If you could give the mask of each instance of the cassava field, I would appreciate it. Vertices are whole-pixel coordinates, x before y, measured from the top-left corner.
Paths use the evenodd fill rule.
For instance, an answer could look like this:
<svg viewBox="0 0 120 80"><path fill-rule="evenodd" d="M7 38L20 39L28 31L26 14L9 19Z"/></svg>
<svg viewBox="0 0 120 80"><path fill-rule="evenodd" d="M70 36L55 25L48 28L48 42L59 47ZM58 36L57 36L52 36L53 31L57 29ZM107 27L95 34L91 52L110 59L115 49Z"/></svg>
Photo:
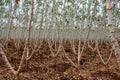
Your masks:
<svg viewBox="0 0 120 80"><path fill-rule="evenodd" d="M0 80L120 80L120 0L0 0Z"/></svg>
<svg viewBox="0 0 120 80"><path fill-rule="evenodd" d="M60 35L58 35L59 37L55 38L57 36L50 35L48 31L49 39L48 37L44 38L36 39L31 38L28 44L28 48L25 52L25 43L26 45L25 39L21 39L24 37L17 39L20 36L17 36L9 40L3 39L5 38L0 39L0 43L2 44L2 49L6 55L6 56L14 70L17 70L19 66L21 59L22 55L26 53L29 53L28 57L30 58L26 60L26 56L24 59L21 67L19 72L20 73L15 76L11 70L6 64L4 58L3 60L3 56L0 55L0 80L15 80L13 79L20 80L120 80L120 71L115 54L113 50L112 51L111 43L109 39L105 37L105 36L109 35L104 32L103 32L99 35L100 32L101 31L95 33L91 31L89 37L90 38L86 40L85 38L83 40L81 37L78 39L73 39L72 35L74 38L76 33L77 35L77 31L68 34L66 31L65 33L68 38L62 37L64 35L61 35L61 39ZM97 34L98 36L91 38L90 40L91 35L92 35L95 34L94 36ZM84 38L85 37L88 35L84 34ZM78 59L78 54L81 55ZM120 42L118 37L119 46ZM58 34L64 34L62 32ZM35 33L31 33L32 36ZM101 34L102 36L101 38L100 36ZM19 34L22 35L22 34L23 33ZM80 59L79 61L77 60Z"/></svg>

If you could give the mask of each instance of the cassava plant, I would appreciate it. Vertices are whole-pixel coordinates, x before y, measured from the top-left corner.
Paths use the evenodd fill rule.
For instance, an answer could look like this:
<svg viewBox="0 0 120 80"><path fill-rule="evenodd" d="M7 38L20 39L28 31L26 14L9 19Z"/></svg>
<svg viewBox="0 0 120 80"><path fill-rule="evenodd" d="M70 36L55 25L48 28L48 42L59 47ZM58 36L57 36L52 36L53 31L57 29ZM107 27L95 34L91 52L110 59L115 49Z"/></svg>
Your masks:
<svg viewBox="0 0 120 80"><path fill-rule="evenodd" d="M110 37L113 49L115 53L119 67L120 65L120 48L117 40L115 34L116 30L114 20L112 13L112 5L111 0L106 0L106 4L107 6L106 7L108 19L108 24L110 35Z"/></svg>

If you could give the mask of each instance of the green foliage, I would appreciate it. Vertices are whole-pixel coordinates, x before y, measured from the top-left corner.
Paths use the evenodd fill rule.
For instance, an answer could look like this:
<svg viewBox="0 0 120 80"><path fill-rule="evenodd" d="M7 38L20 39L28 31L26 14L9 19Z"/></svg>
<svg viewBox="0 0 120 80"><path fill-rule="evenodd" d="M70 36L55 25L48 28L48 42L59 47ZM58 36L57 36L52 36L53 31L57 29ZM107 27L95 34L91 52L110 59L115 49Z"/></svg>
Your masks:
<svg viewBox="0 0 120 80"><path fill-rule="evenodd" d="M3 0L1 1L0 2L0 6L3 6L4 4Z"/></svg>
<svg viewBox="0 0 120 80"><path fill-rule="evenodd" d="M75 18L78 20L80 20L81 16L80 15L76 15Z"/></svg>
<svg viewBox="0 0 120 80"><path fill-rule="evenodd" d="M68 0L68 2L74 4L75 0Z"/></svg>
<svg viewBox="0 0 120 80"><path fill-rule="evenodd" d="M12 0L4 0L6 1L4 2L9 4L11 1Z"/></svg>
<svg viewBox="0 0 120 80"><path fill-rule="evenodd" d="M79 23L82 19L82 24L86 26L91 18L92 20L93 25L105 24L102 26L105 26L106 22L106 0L65 0L65 2L62 0L55 0L55 3L53 4L53 1L54 0L35 0L37 1L34 6L35 12L33 16L33 23L36 24L40 24L42 15L43 13L43 22L46 26L46 24L50 23L50 25L57 24L60 26L64 26L73 25L71 26L75 28L76 24L77 21ZM10 4L12 0L1 0L0 3L0 14L2 15L3 19L9 18L10 10L13 13L13 17L10 18L14 19L18 19L20 20L19 22L21 25L21 22L24 23L28 24L27 23L29 19L31 4L31 0L22 0L22 4L20 6L20 4L16 6L15 12L13 12L12 11L14 11L14 4L12 4L12 9L11 9L10 8ZM114 16L117 21L120 16L120 12L119 14L120 9L114 5L112 9L113 13L113 18ZM52 13L52 11L53 5L55 6L54 7L56 10L55 14ZM65 19L68 19L68 21L72 21L68 23L70 24L66 24ZM100 23L100 20L105 20L104 22ZM2 6L7 6L7 9L6 7L2 8L4 7ZM43 4L45 4L44 7L43 9ZM51 19L53 19L52 23L51 20ZM101 10L99 9L102 8ZM116 0L118 1L120 0ZM59 24L57 23L61 23ZM73 21L75 22L72 22Z"/></svg>

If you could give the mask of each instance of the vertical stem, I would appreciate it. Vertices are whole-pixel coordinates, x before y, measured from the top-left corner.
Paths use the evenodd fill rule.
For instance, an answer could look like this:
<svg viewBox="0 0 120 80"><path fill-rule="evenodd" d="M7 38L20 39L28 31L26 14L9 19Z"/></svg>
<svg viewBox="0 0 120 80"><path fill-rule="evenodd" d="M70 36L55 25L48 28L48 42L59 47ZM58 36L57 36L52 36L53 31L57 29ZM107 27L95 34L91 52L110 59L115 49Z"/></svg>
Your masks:
<svg viewBox="0 0 120 80"><path fill-rule="evenodd" d="M111 39L112 46L115 52L115 53L119 67L120 67L120 50L118 42L115 36L115 34L116 30L115 32L115 26L113 22L114 19L112 17L112 7L111 0L106 0L107 7L106 10L107 8L108 21L108 25Z"/></svg>
<svg viewBox="0 0 120 80"><path fill-rule="evenodd" d="M32 25L33 12L34 6L34 0L31 0L31 8L30 19L28 25L27 33L26 42L26 46L25 44L26 48L28 48L29 45L28 44L30 40L30 33ZM30 56L29 55L29 52L27 52L26 57ZM28 49L27 51L29 51Z"/></svg>
<svg viewBox="0 0 120 80"><path fill-rule="evenodd" d="M5 39L9 41L11 28L12 24L12 14L13 16L12 9L12 2L11 0L10 7L10 11L8 25L9 23L7 35L7 39Z"/></svg>

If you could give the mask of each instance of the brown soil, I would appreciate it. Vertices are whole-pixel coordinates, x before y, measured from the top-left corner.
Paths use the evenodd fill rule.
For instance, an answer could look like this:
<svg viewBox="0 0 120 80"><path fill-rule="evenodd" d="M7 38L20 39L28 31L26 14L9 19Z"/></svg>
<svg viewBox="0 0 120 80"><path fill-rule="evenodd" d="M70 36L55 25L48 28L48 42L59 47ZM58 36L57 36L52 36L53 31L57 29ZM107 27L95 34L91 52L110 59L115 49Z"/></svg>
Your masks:
<svg viewBox="0 0 120 80"><path fill-rule="evenodd" d="M26 63L23 64L19 74L17 77L17 80L120 80L120 69L118 66L115 55L113 54L108 64L104 65L101 60L96 51L91 50L87 45L82 56L80 63L79 69L74 67L68 60L64 55L62 50L56 57L52 57L52 56L47 43L44 40L43 44L45 44L41 46L41 48L36 50L34 55L32 57L28 62L27 66L26 68ZM8 44L8 48L5 49L6 54L10 62L14 68L15 69L17 69L21 58L24 47L24 46L21 42L21 45L19 49L18 48L18 53L16 53L17 50L15 46L13 41L9 41ZM6 65L6 64L0 54L0 80L14 80L14 75ZM109 43L107 42L99 42L99 49L100 47L101 54L105 61L106 59L107 61L109 54L110 56L110 49L107 48L111 48ZM77 54L74 54L71 47L70 46L69 42L66 43L62 45L65 47L65 50L74 63L77 64ZM93 48L95 45L95 43L89 43L91 44ZM76 40L75 46L77 47L78 42ZM32 50L31 46L30 48L30 52Z"/></svg>

